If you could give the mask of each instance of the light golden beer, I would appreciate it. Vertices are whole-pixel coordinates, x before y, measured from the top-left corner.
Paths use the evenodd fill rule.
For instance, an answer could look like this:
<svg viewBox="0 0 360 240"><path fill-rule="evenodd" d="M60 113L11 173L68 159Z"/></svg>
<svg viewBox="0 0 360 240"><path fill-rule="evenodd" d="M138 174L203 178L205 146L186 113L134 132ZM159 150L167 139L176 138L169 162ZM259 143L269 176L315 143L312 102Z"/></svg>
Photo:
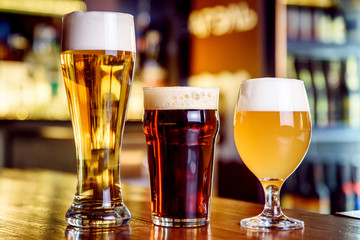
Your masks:
<svg viewBox="0 0 360 240"><path fill-rule="evenodd" d="M66 214L66 219L69 224L76 227L106 228L124 225L130 221L131 214L123 202L120 183L120 154L127 107L134 69L135 55L135 45L133 16L127 14L106 12L75 12L64 16L62 34L62 48L60 59L68 102L75 138L77 166L77 178L78 182L75 197L72 205Z"/></svg>
<svg viewBox="0 0 360 240"><path fill-rule="evenodd" d="M279 179L284 181L297 167L301 162L308 148L311 135L311 122L309 112L297 112L287 111L283 112L265 111L237 111L235 116L234 129L234 137L237 148L245 164L254 175L260 179L271 178Z"/></svg>
<svg viewBox="0 0 360 240"><path fill-rule="evenodd" d="M79 50L77 51L68 51L61 53L61 63L67 96L74 128L77 157L79 161L79 171L81 171L75 201L77 204L111 205L115 201L121 200L120 187L117 183L120 181L119 166L120 150L121 140L120 136L124 127L126 110L130 90L134 64L133 52L117 51L112 55L106 55L105 51L97 50ZM110 188L114 190L108 193L106 199L108 202L104 204L104 191Z"/></svg>

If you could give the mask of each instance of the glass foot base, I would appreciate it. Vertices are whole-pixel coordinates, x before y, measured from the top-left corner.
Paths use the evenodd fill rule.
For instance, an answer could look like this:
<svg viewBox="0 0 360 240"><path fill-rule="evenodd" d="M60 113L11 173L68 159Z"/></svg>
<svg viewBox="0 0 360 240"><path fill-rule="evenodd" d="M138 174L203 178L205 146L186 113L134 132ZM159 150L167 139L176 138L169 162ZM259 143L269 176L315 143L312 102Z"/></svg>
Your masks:
<svg viewBox="0 0 360 240"><path fill-rule="evenodd" d="M72 204L72 205L66 214L66 220L68 224L75 227L94 228L108 228L121 226L127 224L131 219L131 214L127 207L123 204L119 205L115 205L114 207L91 207L82 205Z"/></svg>
<svg viewBox="0 0 360 240"><path fill-rule="evenodd" d="M65 231L65 235L66 239L71 240L98 240L96 239L102 240L131 239L131 230L129 225L121 226L122 227L106 228L83 228L75 227L68 225Z"/></svg>
<svg viewBox="0 0 360 240"><path fill-rule="evenodd" d="M304 222L300 220L298 220L284 216L272 218L270 218L264 217L260 215L258 216L241 220L241 227L252 229L265 230L291 230L304 228Z"/></svg>
<svg viewBox="0 0 360 240"><path fill-rule="evenodd" d="M152 220L154 225L156 225L164 227L197 227L207 225L209 222L209 218L206 217L202 218L183 219L173 218L169 218L161 217L154 215L152 215Z"/></svg>

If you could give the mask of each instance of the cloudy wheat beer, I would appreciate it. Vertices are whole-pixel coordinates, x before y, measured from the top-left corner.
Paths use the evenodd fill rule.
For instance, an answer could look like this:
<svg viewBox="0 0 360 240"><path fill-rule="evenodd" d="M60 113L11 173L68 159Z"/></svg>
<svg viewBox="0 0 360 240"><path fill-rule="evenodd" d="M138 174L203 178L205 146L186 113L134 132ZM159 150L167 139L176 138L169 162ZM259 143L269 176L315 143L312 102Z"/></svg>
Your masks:
<svg viewBox="0 0 360 240"><path fill-rule="evenodd" d="M311 134L311 125L309 111L238 111L235 117L234 136L239 150L247 167L260 179L272 178L284 181L297 167L301 162L308 148ZM259 146L262 146L261 151L259 151Z"/></svg>
<svg viewBox="0 0 360 240"><path fill-rule="evenodd" d="M308 101L303 82L299 80L275 78L262 78L247 80L242 84L235 112L234 125L234 136L236 145L239 153L244 163L255 176L260 180L265 192L265 205L264 210L259 216L242 220L240 225L243 227L259 229L294 229L301 228L305 225L302 221L286 217L282 212L280 206L280 188L289 175L296 169L303 159L308 149L311 136L311 121Z"/></svg>
<svg viewBox="0 0 360 240"><path fill-rule="evenodd" d="M78 178L77 191L72 205L66 215L67 222L71 225L79 227L111 227L118 226L128 223L131 218L130 212L123 203L120 182L120 157L121 145L128 99L134 70L135 54L135 43L133 17L127 14L104 12L74 12L63 17L61 63L68 101L75 137Z"/></svg>
<svg viewBox="0 0 360 240"><path fill-rule="evenodd" d="M151 200L153 223L157 225L175 227L191 227L205 225L209 222L215 146L219 128L218 105L218 88L168 87L166 88L144 88L144 105L145 109L143 126L148 148L148 159L151 190Z"/></svg>

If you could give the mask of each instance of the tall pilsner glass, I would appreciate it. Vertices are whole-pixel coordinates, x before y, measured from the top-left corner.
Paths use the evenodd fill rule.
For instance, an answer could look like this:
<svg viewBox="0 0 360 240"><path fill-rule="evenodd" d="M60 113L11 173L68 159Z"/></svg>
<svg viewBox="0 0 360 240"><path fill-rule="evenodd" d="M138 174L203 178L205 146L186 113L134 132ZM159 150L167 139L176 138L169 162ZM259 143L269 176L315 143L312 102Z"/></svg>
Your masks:
<svg viewBox="0 0 360 240"><path fill-rule="evenodd" d="M235 112L234 123L234 135L237 148L242 160L249 169L260 181L265 192L265 206L263 212L258 216L242 220L240 225L245 228L262 229L294 229L303 228L304 224L302 221L286 217L283 213L280 207L280 188L289 175L297 168L303 159L308 149L311 136L311 124L308 100L303 82L299 80L274 78L262 78L248 80L243 83L241 87Z"/></svg>
<svg viewBox="0 0 360 240"><path fill-rule="evenodd" d="M120 154L128 100L133 75L136 49L133 16L123 13L101 12L73 12L63 17L61 51L61 64L75 137L77 166L77 189L73 203L66 215L66 221L71 225L79 227L89 227L100 228L120 226L129 223L131 215L122 198L120 180Z"/></svg>

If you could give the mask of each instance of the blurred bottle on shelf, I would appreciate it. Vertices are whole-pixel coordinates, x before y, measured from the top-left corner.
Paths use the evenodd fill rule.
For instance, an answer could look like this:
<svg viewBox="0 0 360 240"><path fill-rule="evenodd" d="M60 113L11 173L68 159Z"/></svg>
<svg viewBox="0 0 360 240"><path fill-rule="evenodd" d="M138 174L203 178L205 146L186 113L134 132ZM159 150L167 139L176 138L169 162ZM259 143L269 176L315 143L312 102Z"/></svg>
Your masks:
<svg viewBox="0 0 360 240"><path fill-rule="evenodd" d="M337 180L337 165L335 164L336 160L335 156L331 154L324 154L323 158L324 168L324 181L326 185L329 190L330 196L330 213L333 214L334 212L334 208L335 204L334 202L336 199L336 193L338 185L339 184Z"/></svg>
<svg viewBox="0 0 360 240"><path fill-rule="evenodd" d="M299 12L299 8L297 6L293 6L291 5L287 7L287 33L288 39L293 40L298 40L299 38L300 20Z"/></svg>
<svg viewBox="0 0 360 240"><path fill-rule="evenodd" d="M31 94L32 87L28 69L26 65L22 62L16 61L0 61L0 115L2 119L18 119L23 120L27 118L31 109L34 100Z"/></svg>
<svg viewBox="0 0 360 240"><path fill-rule="evenodd" d="M333 42L333 20L330 14L330 13L329 9L324 9L322 13L319 17L319 19L316 23L315 30L316 28L318 39L317 37L318 42L328 44Z"/></svg>
<svg viewBox="0 0 360 240"><path fill-rule="evenodd" d="M330 191L325 182L324 165L321 163L315 162L311 164L311 172L310 176L312 188L313 190L313 197L314 199L318 199L318 204L316 209L313 209L317 212L325 214L329 214L331 209L330 195Z"/></svg>
<svg viewBox="0 0 360 240"><path fill-rule="evenodd" d="M310 70L313 81L315 91L316 101L316 123L315 121L316 126L321 127L327 127L329 123L329 105L328 90L326 82L326 79L323 67L323 63L320 61L316 60L312 60L310 63Z"/></svg>
<svg viewBox="0 0 360 240"><path fill-rule="evenodd" d="M297 60L295 56L289 53L287 56L287 77L293 79L299 79L298 72L297 68L296 63L295 61Z"/></svg>
<svg viewBox="0 0 360 240"><path fill-rule="evenodd" d="M312 12L310 8L306 7L302 7L300 8L299 9L299 20L300 24L299 25L299 40L302 41L309 41L313 40L312 29Z"/></svg>
<svg viewBox="0 0 360 240"><path fill-rule="evenodd" d="M24 37L22 33L13 32L9 21L2 19L0 22L0 96L0 116L4 118L9 118L24 119L28 117L28 113L30 110L33 99L28 95L29 79L29 71L26 65L21 61L30 47L29 40ZM25 95L30 98L24 99L24 94Z"/></svg>
<svg viewBox="0 0 360 240"><path fill-rule="evenodd" d="M7 39L10 33L10 25L8 21L4 20L0 20L0 60L7 60L9 53L9 51L7 43Z"/></svg>
<svg viewBox="0 0 360 240"><path fill-rule="evenodd" d="M344 107L344 122L351 127L357 128L360 127L360 83L358 67L359 63L358 59L350 55L345 61L345 88L343 92L344 100L343 109Z"/></svg>
<svg viewBox="0 0 360 240"><path fill-rule="evenodd" d="M354 211L355 210L360 210L360 155L355 155L353 158L351 163L352 167L352 175L353 189L355 197Z"/></svg>
<svg viewBox="0 0 360 240"><path fill-rule="evenodd" d="M288 77L303 80L307 91L312 118L313 125L318 127L343 126L348 126L354 128L360 128L360 83L358 67L359 67L359 59L351 55L345 59L319 60L306 57L288 54Z"/></svg>
<svg viewBox="0 0 360 240"><path fill-rule="evenodd" d="M166 72L164 68L160 65L159 60L159 54L161 37L161 33L156 30L150 30L146 32L145 38L146 48L146 53L143 61L142 68L141 78L145 86L162 86L166 85Z"/></svg>
<svg viewBox="0 0 360 240"><path fill-rule="evenodd" d="M327 44L344 44L347 40L347 31L345 17L339 6L333 4L333 5L325 8L319 7L302 6L294 5L289 5L287 8L287 34L289 40L311 42L309 41Z"/></svg>
<svg viewBox="0 0 360 240"><path fill-rule="evenodd" d="M336 165L336 173L337 185L336 189L333 194L331 200L331 212L349 211L354 210L355 206L355 197L352 179L351 162L347 161L346 156L340 156Z"/></svg>
<svg viewBox="0 0 360 240"><path fill-rule="evenodd" d="M12 33L8 36L7 40L7 44L9 52L7 60L14 61L22 61L24 57L30 48L30 44L28 39L23 36L23 34L19 33Z"/></svg>
<svg viewBox="0 0 360 240"><path fill-rule="evenodd" d="M284 185L281 199L284 208L292 208L312 212L327 214L344 211L360 210L360 155L356 155L352 159L348 159L347 155L341 154L337 156L331 155L324 155L322 159L305 159L294 174L292 174Z"/></svg>
<svg viewBox="0 0 360 240"><path fill-rule="evenodd" d="M313 74L314 78L315 86L317 92L324 92L323 85L323 81L325 78L328 104L328 124L317 124L320 126L328 126L343 125L343 124L355 127L360 124L360 118L358 117L360 108L359 95L359 82L357 68L357 59L350 57L344 61L345 60L330 60L314 61L314 70ZM321 66L323 66L323 73L321 73ZM321 105L321 99L319 99ZM319 120L321 122L321 116Z"/></svg>
<svg viewBox="0 0 360 240"><path fill-rule="evenodd" d="M299 172L298 174L299 169L298 169L290 175L286 180L282 187L280 200L281 198L281 206L284 208L295 208L296 204L296 202L298 199L298 193L299 183L298 178Z"/></svg>
<svg viewBox="0 0 360 240"><path fill-rule="evenodd" d="M66 97L62 79L59 58L59 47L57 43L56 29L52 26L47 24L42 23L35 25L33 33L33 44L20 33L8 33L6 39L7 55L1 54L2 58L0 62L0 82L1 86L0 93L0 119L12 119L23 120L30 119L53 120L69 120L69 115Z"/></svg>
<svg viewBox="0 0 360 240"><path fill-rule="evenodd" d="M162 38L161 32L153 28L151 24L152 20L151 15L151 4L150 0L138 0L138 13L136 17L137 45L137 54L138 58L136 68L136 74L141 83L146 87L154 86L153 87L166 85L165 81L166 79L166 73L165 69L161 66L160 61L160 50ZM142 90L140 89L140 94L142 94Z"/></svg>
<svg viewBox="0 0 360 240"><path fill-rule="evenodd" d="M337 2L344 13L347 30L347 38L349 42L356 43L360 43L360 1L356 0L338 0Z"/></svg>
<svg viewBox="0 0 360 240"><path fill-rule="evenodd" d="M317 42L327 43L330 42L331 36L331 21L330 16L326 14L326 10L322 8L315 8L313 12L312 19L313 17L312 25L314 41Z"/></svg>
<svg viewBox="0 0 360 240"><path fill-rule="evenodd" d="M347 41L347 32L345 18L344 14L341 9L337 6L338 7L333 6L335 7L330 8L332 19L332 42L335 44L345 44Z"/></svg>
<svg viewBox="0 0 360 240"><path fill-rule="evenodd" d="M298 209L306 211L326 214L330 214L330 192L328 188L325 183L324 176L324 168L323 164L319 163L315 163L307 158L299 167L297 171L295 176L291 176L289 179L289 184L284 185L284 199L282 203L286 207Z"/></svg>
<svg viewBox="0 0 360 240"><path fill-rule="evenodd" d="M337 60L323 61L324 67L325 77L327 85L328 91L328 97L329 121L328 126L334 126L338 123L342 121L342 106L341 75L341 61L336 59Z"/></svg>
<svg viewBox="0 0 360 240"><path fill-rule="evenodd" d="M56 41L56 29L49 25L41 23L35 26L34 31L33 47L25 59L25 61L29 67L33 85L33 93L35 101L30 117L36 119L51 119L64 120L68 118L68 111L67 102L62 79L59 60L59 47Z"/></svg>
<svg viewBox="0 0 360 240"><path fill-rule="evenodd" d="M316 97L316 93L315 89L312 75L309 69L309 63L308 59L304 58L299 58L295 60L295 59L288 61L288 64L293 65L295 70L298 74L294 73L293 72L292 77L297 78L297 77L304 82L305 87L307 92L310 109L311 119L312 117L312 122L314 125L317 121L317 110Z"/></svg>

